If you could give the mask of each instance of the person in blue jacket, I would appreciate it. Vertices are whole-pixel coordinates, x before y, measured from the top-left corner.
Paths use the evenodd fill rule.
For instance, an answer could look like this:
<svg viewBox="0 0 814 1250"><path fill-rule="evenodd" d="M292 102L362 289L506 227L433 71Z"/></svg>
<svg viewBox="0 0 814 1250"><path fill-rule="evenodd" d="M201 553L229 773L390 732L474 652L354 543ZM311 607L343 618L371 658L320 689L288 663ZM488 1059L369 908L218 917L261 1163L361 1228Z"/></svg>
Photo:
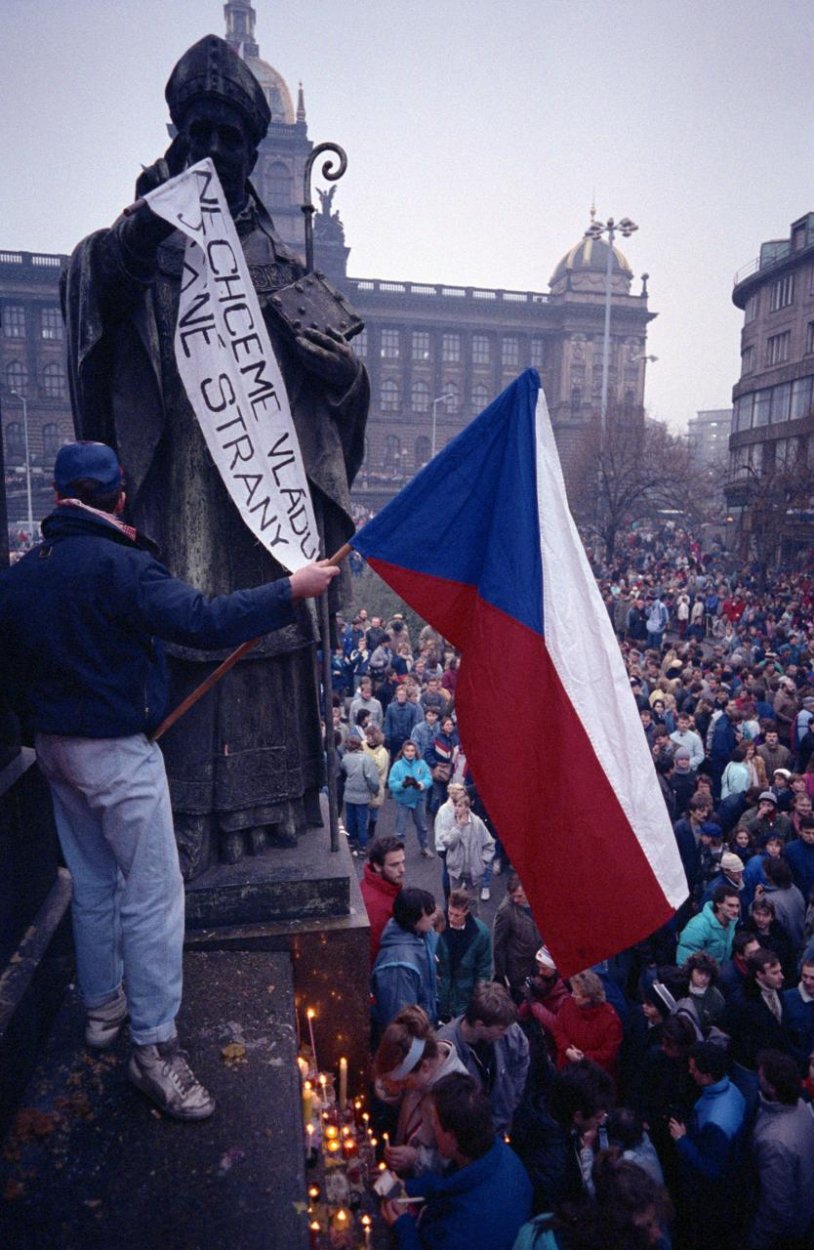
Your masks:
<svg viewBox="0 0 814 1250"><path fill-rule="evenodd" d="M434 1026L438 1019L437 965L436 958L437 935L434 924L437 907L434 896L428 891L413 887L405 887L394 897L392 918L386 924L371 976L371 989L374 1000L373 1017L379 1030L383 1031L403 1007L418 1004Z"/></svg>
<svg viewBox="0 0 814 1250"><path fill-rule="evenodd" d="M423 858L433 858L433 852L429 849L425 809L427 792L432 788L433 782L429 767L423 759L418 758L416 744L410 739L403 743L399 757L392 766L388 781L388 786L396 803L395 835L405 842L407 817L411 815L415 825Z"/></svg>
<svg viewBox="0 0 814 1250"><path fill-rule="evenodd" d="M155 545L120 520L125 501L123 473L114 451L103 443L83 442L61 447L55 462L56 509L42 522L43 542L0 577L0 636L3 648L0 687L33 741L51 793L58 836L73 882L72 912L79 982L86 1011L85 1041L91 1049L111 1046L129 1014L133 1049L127 1072L132 1082L168 1114L190 1121L211 1115L215 1101L194 1076L178 1043L175 1019L181 1003L184 893L162 752L150 736L166 715L169 694L162 642L200 648L232 647L291 622L293 600L323 592L338 570L313 563L276 582L210 600L173 576L158 560Z"/></svg>
<svg viewBox="0 0 814 1250"><path fill-rule="evenodd" d="M456 1073L443 1077L431 1090L431 1110L438 1150L452 1164L445 1174L429 1173L405 1181L407 1197L423 1199L418 1222L410 1212L410 1206L395 1199L382 1202L382 1216L392 1229L397 1250L511 1250L520 1228L530 1216L532 1187L521 1161L493 1129L489 1100L469 1075Z"/></svg>

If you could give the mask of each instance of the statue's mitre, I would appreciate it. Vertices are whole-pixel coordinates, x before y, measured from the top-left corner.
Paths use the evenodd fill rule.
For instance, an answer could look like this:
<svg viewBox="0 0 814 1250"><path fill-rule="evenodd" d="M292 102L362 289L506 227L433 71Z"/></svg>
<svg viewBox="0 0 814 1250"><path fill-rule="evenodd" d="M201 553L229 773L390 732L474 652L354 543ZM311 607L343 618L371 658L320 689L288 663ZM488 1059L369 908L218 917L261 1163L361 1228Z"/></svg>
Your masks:
<svg viewBox="0 0 814 1250"><path fill-rule="evenodd" d="M207 35L186 51L174 67L166 86L165 96L173 123L179 127L187 108L196 100L207 97L214 97L225 101L239 110L249 123L255 142L259 142L266 133L271 117L270 108L260 84L246 64L223 39L215 35Z"/></svg>

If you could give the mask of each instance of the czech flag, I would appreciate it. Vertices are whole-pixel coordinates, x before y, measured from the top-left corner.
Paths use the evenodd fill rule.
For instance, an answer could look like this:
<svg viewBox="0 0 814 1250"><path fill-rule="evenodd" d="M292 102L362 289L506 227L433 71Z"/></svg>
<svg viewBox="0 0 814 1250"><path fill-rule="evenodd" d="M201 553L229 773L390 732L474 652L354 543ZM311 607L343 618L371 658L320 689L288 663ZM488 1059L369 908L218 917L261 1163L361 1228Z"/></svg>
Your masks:
<svg viewBox="0 0 814 1250"><path fill-rule="evenodd" d="M618 644L568 508L562 472L538 373L528 369L414 478L350 543L394 590L461 652L455 700L459 733L478 791L523 883L538 927L564 976L570 975L625 949L663 925L688 895L685 875Z"/></svg>

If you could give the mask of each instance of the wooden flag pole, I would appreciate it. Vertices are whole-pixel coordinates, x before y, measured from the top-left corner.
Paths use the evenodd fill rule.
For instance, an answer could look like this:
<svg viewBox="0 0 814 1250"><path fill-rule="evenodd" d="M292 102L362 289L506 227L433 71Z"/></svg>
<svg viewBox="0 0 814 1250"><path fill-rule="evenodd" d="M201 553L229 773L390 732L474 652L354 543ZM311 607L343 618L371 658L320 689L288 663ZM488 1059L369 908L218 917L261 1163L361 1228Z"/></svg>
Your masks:
<svg viewBox="0 0 814 1250"><path fill-rule="evenodd" d="M194 690L172 711L166 717L151 736L151 741L157 741L184 715L229 672L240 659L258 644L260 636L243 644L236 649ZM332 556L327 559L328 564L338 566L351 550L350 544L346 543Z"/></svg>

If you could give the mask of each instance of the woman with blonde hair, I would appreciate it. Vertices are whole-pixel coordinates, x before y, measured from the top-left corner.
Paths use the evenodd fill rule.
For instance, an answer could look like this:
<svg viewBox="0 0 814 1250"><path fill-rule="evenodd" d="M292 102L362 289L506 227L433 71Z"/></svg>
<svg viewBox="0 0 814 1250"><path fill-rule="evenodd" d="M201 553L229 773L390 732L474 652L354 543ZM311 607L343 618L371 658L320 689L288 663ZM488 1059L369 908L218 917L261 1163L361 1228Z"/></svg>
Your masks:
<svg viewBox="0 0 814 1250"><path fill-rule="evenodd" d="M438 1151L431 1115L430 1091L441 1078L455 1072L467 1073L451 1043L438 1039L425 1012L419 1006L409 1006L402 1009L385 1030L372 1061L376 1095L384 1102L400 1107L394 1142L385 1148L385 1160L390 1168L403 1175L414 1175L442 1169L443 1161Z"/></svg>
<svg viewBox="0 0 814 1250"><path fill-rule="evenodd" d="M591 970L576 974L570 980L572 996L564 1001L553 1021L553 1033L557 1050L556 1065L559 1070L584 1059L592 1060L612 1076L616 1077L618 1054L622 1039L622 1026L618 1014L606 1000L604 987L598 975Z"/></svg>
<svg viewBox="0 0 814 1250"><path fill-rule="evenodd" d="M365 732L365 738L363 742L363 750L372 760L378 772L380 784L378 794L371 797L369 804L368 833L368 840L372 840L376 835L376 827L380 810L384 801L386 790L386 782L390 759L389 753L384 745L384 737L378 726L374 724L369 724Z"/></svg>

